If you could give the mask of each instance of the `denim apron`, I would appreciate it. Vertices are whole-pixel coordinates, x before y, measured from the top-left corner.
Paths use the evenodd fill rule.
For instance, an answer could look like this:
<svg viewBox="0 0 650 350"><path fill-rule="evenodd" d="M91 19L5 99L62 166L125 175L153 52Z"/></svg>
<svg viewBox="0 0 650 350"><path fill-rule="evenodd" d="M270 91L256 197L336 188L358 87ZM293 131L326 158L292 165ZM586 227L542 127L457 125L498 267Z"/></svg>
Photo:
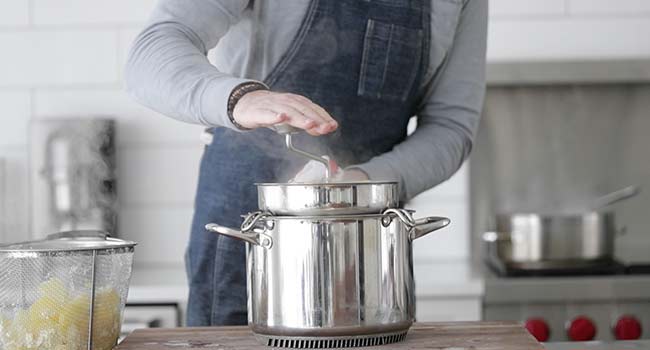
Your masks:
<svg viewBox="0 0 650 350"><path fill-rule="evenodd" d="M265 80L272 90L304 95L327 110L339 123L339 129L330 135L313 137L301 132L294 139L296 145L309 151L332 156L343 166L363 163L375 156L389 151L406 137L408 120L414 114L419 98L418 91L429 61L430 0L311 0L299 30L283 57ZM282 137L267 128L242 133L224 128L216 128L212 142L206 149L202 158L190 241L186 261L190 290L187 321L189 326L247 324L247 305L245 267L245 245L242 241L206 232L204 225L212 222L232 227L240 227L242 214L257 210L256 182L285 182L305 164L306 160L285 150Z"/></svg>

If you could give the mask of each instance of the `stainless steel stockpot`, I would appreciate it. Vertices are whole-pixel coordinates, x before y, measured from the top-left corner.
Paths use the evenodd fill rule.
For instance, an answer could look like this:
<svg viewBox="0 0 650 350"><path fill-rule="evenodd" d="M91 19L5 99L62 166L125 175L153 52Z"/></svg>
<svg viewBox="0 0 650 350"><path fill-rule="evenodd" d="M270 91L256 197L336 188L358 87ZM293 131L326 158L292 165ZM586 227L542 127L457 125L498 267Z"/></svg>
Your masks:
<svg viewBox="0 0 650 350"><path fill-rule="evenodd" d="M240 231L213 224L206 225L207 230L247 241L248 314L249 324L256 335L263 343L272 346L328 347L386 343L402 339L414 319L415 311L414 286L412 266L412 241L449 224L449 219L441 217L430 217L414 220L411 212L401 209L388 209L381 214L325 216L273 216L259 212L250 214L245 219Z"/></svg>
<svg viewBox="0 0 650 350"><path fill-rule="evenodd" d="M614 212L605 212L587 212L583 214L567 215L545 215L533 213L522 213L503 215L498 215L496 219L496 231L483 234L483 239L487 242L489 254L503 262L516 265L525 268L543 268L565 264L570 265L613 259L615 236L624 230L615 228Z"/></svg>
<svg viewBox="0 0 650 350"><path fill-rule="evenodd" d="M392 182L363 181L365 182L309 183L263 183L257 184L258 196L258 206L260 210L269 212L275 215L341 215L364 214L378 214L388 208L394 208L398 206L399 198L397 183Z"/></svg>

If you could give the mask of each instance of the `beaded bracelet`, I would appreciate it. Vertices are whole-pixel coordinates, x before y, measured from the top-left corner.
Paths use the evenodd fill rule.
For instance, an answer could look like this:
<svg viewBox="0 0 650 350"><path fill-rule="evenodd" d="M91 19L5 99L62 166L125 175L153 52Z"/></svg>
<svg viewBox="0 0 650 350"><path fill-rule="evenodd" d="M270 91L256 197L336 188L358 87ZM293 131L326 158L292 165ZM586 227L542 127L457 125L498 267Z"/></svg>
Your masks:
<svg viewBox="0 0 650 350"><path fill-rule="evenodd" d="M251 130L248 128L244 127L235 121L233 114L235 106L240 99L247 93L254 91L261 90L268 90L267 86L259 82L249 81L238 85L233 89L228 99L227 108L227 113L228 117L231 122L237 129L242 130Z"/></svg>

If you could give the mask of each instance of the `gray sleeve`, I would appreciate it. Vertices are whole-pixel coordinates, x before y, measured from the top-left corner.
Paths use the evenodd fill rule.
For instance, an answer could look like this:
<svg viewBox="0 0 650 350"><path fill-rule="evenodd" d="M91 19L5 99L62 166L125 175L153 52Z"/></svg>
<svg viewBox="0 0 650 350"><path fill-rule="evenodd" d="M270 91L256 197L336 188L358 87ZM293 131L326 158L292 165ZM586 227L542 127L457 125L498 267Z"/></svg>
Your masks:
<svg viewBox="0 0 650 350"><path fill-rule="evenodd" d="M145 28L136 38L129 53L125 69L126 90L139 102L161 113L182 121L210 126L226 126L236 129L227 117L227 100L234 87L248 80L237 78L221 72L209 62L206 56L208 50L214 47L231 26L238 21L243 11L248 4L248 0L160 0L150 18Z"/></svg>
<svg viewBox="0 0 650 350"><path fill-rule="evenodd" d="M478 128L485 90L485 71L487 24L487 0L469 0L463 9L454 41L446 62L436 77L418 114L418 125L416 131L403 142L397 145L390 151L373 158L369 162L356 166L367 173L372 180L399 180L402 199L406 200L444 181L455 173L469 154Z"/></svg>

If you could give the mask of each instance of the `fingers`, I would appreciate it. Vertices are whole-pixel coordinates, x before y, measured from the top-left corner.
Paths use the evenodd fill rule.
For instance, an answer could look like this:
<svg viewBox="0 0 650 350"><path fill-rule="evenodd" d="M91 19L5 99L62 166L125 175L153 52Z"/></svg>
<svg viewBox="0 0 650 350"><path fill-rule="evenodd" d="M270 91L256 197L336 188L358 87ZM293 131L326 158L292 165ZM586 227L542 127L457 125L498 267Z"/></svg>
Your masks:
<svg viewBox="0 0 650 350"><path fill-rule="evenodd" d="M283 114L287 116L287 123L295 127L302 129L308 130L319 126L321 123L320 119L316 119L308 116L304 114L299 110L290 105L283 103L279 103L275 102L275 103L270 104L267 108L276 112L276 113Z"/></svg>
<svg viewBox="0 0 650 350"><path fill-rule="evenodd" d="M287 122L286 123L298 128L303 129L308 133L313 136L318 136L322 134L318 132L313 128L309 126L315 122L307 118L303 118L301 119L294 116L293 118L287 114L268 109L260 109L256 112L259 119L257 126L267 127Z"/></svg>
<svg viewBox="0 0 650 350"><path fill-rule="evenodd" d="M330 115L323 109L302 96L290 94L279 94L268 108L277 112L285 114L288 116L287 122L291 125L304 130L310 134L315 136L330 133L336 129L338 125Z"/></svg>
<svg viewBox="0 0 650 350"><path fill-rule="evenodd" d="M300 110L305 114L311 117L316 117L320 119L323 125L321 125L323 131L329 132L333 131L338 127L338 123L334 119L327 111L307 98L303 96L294 94L285 94L293 107Z"/></svg>
<svg viewBox="0 0 650 350"><path fill-rule="evenodd" d="M315 121L315 125L310 129L318 129L313 131L315 132L326 133L330 131L329 123L318 113L310 106L304 103L298 102L293 99L289 99L286 103L294 109L298 111L303 115L311 120Z"/></svg>
<svg viewBox="0 0 650 350"><path fill-rule="evenodd" d="M311 125L305 126L298 125L297 127L304 129L309 133L313 135L317 135L329 133L335 129L334 125L330 123L331 117L324 117L315 109L316 105L310 102L296 98L297 95L285 94L280 94L277 100L278 104L274 106L276 109L289 115L290 119L289 123L291 123L295 117L296 123L301 124L302 117L307 118L315 123Z"/></svg>

